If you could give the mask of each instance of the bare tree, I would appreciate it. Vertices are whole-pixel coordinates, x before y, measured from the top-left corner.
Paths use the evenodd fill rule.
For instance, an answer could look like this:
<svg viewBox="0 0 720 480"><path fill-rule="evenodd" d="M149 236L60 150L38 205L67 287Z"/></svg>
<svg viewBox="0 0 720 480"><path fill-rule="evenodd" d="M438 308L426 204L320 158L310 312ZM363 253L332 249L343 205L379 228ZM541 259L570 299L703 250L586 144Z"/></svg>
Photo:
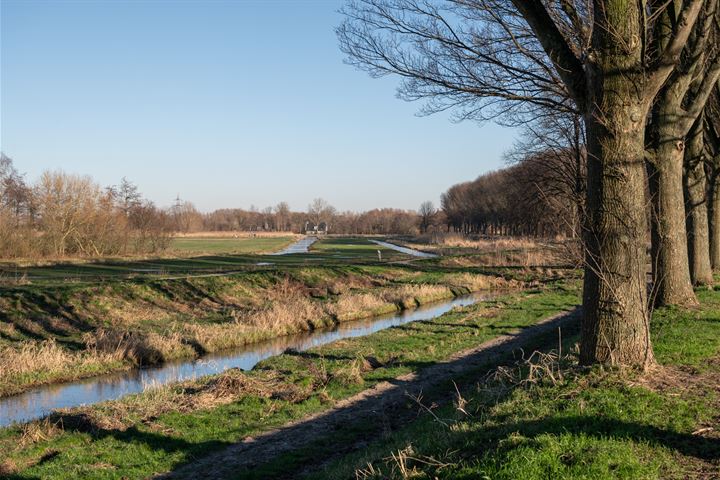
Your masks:
<svg viewBox="0 0 720 480"><path fill-rule="evenodd" d="M175 224L175 231L186 232L199 231L202 227L202 216L191 202L182 200L178 197L174 205L170 209L171 216L173 217Z"/></svg>
<svg viewBox="0 0 720 480"><path fill-rule="evenodd" d="M436 209L431 201L424 201L420 206L418 212L420 219L420 233L426 233L433 222L433 219L436 213Z"/></svg>
<svg viewBox="0 0 720 480"><path fill-rule="evenodd" d="M706 106L704 128L704 143L709 159L709 190L708 194L709 206L709 233L711 266L716 271L720 270L720 82L715 88Z"/></svg>
<svg viewBox="0 0 720 480"><path fill-rule="evenodd" d="M697 303L692 286L688 258L685 207L683 195L683 167L688 134L703 110L706 102L720 74L720 56L712 39L718 4L717 0L707 0L701 3L699 18L688 41L679 55L679 68L675 69L655 100L648 132L651 142L648 152L649 182L652 204L652 234L655 300L658 305L692 305ZM680 19L682 12L677 2L657 11L654 42L652 49L657 57L662 55L663 47L673 39L675 26Z"/></svg>
<svg viewBox="0 0 720 480"><path fill-rule="evenodd" d="M587 191L585 231L586 264L583 299L584 313L580 361L646 366L654 361L649 335L649 315L645 278L645 234L647 227L644 196L645 122L654 98L674 71L706 0L685 0L679 4L677 19L662 46L652 43L655 21L670 2L653 1L632 3L624 0L562 1L544 0L466 0L429 2L368 0L347 4L345 21L338 30L339 41L350 62L376 75L394 73L404 77L399 93L404 99L426 99L429 112L455 107L461 118L486 118L510 113L536 116L538 107L580 113L584 119L588 150ZM648 45L657 45L657 49L649 53Z"/></svg>
<svg viewBox="0 0 720 480"><path fill-rule="evenodd" d="M277 204L274 209L276 218L277 229L281 231L286 231L290 229L289 225L290 215L290 208L287 202L284 201Z"/></svg>
<svg viewBox="0 0 720 480"><path fill-rule="evenodd" d="M332 206L325 200L321 198L316 198L308 205L308 214L311 222L313 222L314 226L318 226L322 223L329 224L336 212L335 208Z"/></svg>
<svg viewBox="0 0 720 480"><path fill-rule="evenodd" d="M550 112L538 121L524 125L521 138L506 155L507 162L513 164L525 163L525 170L529 173L522 178L525 189L532 200L541 202L548 210L548 216L557 212L556 228L564 224L563 229L569 230L573 238L581 234L585 209L587 156L585 132L581 118L574 114Z"/></svg>
<svg viewBox="0 0 720 480"><path fill-rule="evenodd" d="M29 256L35 248L37 239L32 227L34 208L31 189L27 185L23 175L18 172L10 158L0 152L0 256Z"/></svg>

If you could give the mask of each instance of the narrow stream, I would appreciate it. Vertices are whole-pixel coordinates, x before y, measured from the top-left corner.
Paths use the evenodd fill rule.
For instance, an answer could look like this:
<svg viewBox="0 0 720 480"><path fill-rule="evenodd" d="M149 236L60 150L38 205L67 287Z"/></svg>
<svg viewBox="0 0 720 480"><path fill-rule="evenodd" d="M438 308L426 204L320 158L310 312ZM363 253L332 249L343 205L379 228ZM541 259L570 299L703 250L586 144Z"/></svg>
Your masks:
<svg viewBox="0 0 720 480"><path fill-rule="evenodd" d="M230 368L251 369L260 361L282 353L289 348L300 351L323 345L340 339L363 336L394 326L420 320L432 319L458 306L470 305L496 296L488 293L480 293L457 297L452 300L430 304L414 309L368 319L342 323L333 328L306 332L247 345L242 348L209 354L199 359L169 362L161 366L139 369L73 382L43 386L18 395L0 399L0 428L16 422L26 422L44 417L54 409L93 404L104 401L117 399L129 394L141 392L149 386L156 386L200 377L221 372Z"/></svg>
<svg viewBox="0 0 720 480"><path fill-rule="evenodd" d="M371 240L371 242L390 249L413 256L424 258L435 258L439 256L436 254L421 251L405 247L382 241L376 240Z"/></svg>
<svg viewBox="0 0 720 480"><path fill-rule="evenodd" d="M278 252L273 253L269 255L283 255L301 253L307 253L310 246L317 241L317 237L308 237L303 238L288 246L284 249Z"/></svg>

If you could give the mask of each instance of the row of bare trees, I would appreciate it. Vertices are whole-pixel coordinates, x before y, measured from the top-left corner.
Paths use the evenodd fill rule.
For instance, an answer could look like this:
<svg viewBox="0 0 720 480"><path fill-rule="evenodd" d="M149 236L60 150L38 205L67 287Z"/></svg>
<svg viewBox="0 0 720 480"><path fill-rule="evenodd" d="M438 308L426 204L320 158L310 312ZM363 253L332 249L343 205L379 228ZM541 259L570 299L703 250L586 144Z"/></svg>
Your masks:
<svg viewBox="0 0 720 480"><path fill-rule="evenodd" d="M72 175L61 172L46 172L34 183L29 186L9 158L4 155L0 157L0 258L26 258L86 256L157 252L167 247L172 229L171 217L143 198L133 184L124 179L118 186L103 189L89 177Z"/></svg>
<svg viewBox="0 0 720 480"><path fill-rule="evenodd" d="M717 223L708 222L706 200L717 197L717 177L707 175L708 137L708 103L720 77L720 54L718 46L718 0L460 0L351 0L344 9L345 20L336 32L349 62L375 76L396 75L402 79L398 95L406 100L424 100L424 114L452 109L459 119L485 120L493 118L505 124L524 125L531 130L553 118L579 119L585 154L584 185L585 197L580 213L585 259L581 361L645 367L654 363L649 325L652 305L695 304L690 265L697 284L701 273L709 281L707 266L712 246L703 245L703 228L717 229ZM647 291L647 236L652 243L653 289ZM714 203L709 207L713 221L718 209Z"/></svg>
<svg viewBox="0 0 720 480"><path fill-rule="evenodd" d="M220 209L204 215L196 212L195 228L188 231L284 231L300 233L313 230L316 225L322 230L334 234L413 234L425 229L434 228L443 221L431 204L432 214L428 217L421 208L418 212L407 210L389 208L375 209L359 213L350 211L339 212L324 200L316 198L304 212L292 211L286 202L281 202L277 205L260 210L254 208L248 209Z"/></svg>
<svg viewBox="0 0 720 480"><path fill-rule="evenodd" d="M167 249L173 234L206 231L287 231L300 233L313 230L318 225L324 232L340 234L413 234L433 228L442 223L442 215L427 201L419 212L388 208L357 213L349 211L339 212L324 199L314 199L305 212L293 212L285 201L264 209L221 209L205 214L198 211L192 203L178 199L170 208L162 209L142 197L136 186L123 178L119 185L103 188L87 176L72 175L60 171L43 173L35 183L28 184L9 158L3 155L0 159L0 258L60 258L80 256L85 257L154 253Z"/></svg>
<svg viewBox="0 0 720 480"><path fill-rule="evenodd" d="M545 116L524 126L521 138L506 155L509 167L482 175L473 181L461 183L451 187L441 197L441 205L445 215L448 228L458 232L488 235L510 235L552 237L578 237L585 203L585 185L587 161L585 134L580 117L566 113L552 114Z"/></svg>

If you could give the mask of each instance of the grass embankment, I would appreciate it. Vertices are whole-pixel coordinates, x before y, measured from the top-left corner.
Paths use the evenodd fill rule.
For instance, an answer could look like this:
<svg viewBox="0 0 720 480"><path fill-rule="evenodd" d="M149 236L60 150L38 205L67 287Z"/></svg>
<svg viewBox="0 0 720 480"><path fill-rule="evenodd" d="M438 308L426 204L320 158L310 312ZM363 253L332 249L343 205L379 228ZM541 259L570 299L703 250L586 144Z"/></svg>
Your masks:
<svg viewBox="0 0 720 480"><path fill-rule="evenodd" d="M58 286L28 286L4 289L0 298L0 396L19 392L34 385L83 377L137 365L157 364L170 359L194 356L301 331L329 326L335 323L391 312L481 289L518 286L518 281L468 272L431 269L425 271L403 266L375 265L346 265L333 267L275 267L223 276L170 279L144 279Z"/></svg>
<svg viewBox="0 0 720 480"><path fill-rule="evenodd" d="M313 413L331 408L336 402L388 379L419 370L499 335L514 332L556 312L570 308L578 302L578 288L555 286L541 291L516 293L449 313L437 318L387 329L366 337L347 339L301 353L291 352L266 360L247 374L236 370L179 385L155 389L119 401L63 412L48 420L0 430L0 450L5 456L2 466L7 477L18 478L141 478L171 469L240 440ZM326 442L330 443L354 432L349 430ZM280 478L271 473L261 473L259 478ZM275 468L292 467L293 460Z"/></svg>
<svg viewBox="0 0 720 480"><path fill-rule="evenodd" d="M576 357L545 357L541 361L522 365L516 370L498 370L496 375L468 389L452 404L433 411L437 418L426 416L372 444L361 453L341 458L311 478L409 479L483 479L611 479L707 479L720 477L720 292L700 291L701 307L693 310L665 309L656 312L651 325L656 356L660 366L646 373L597 368L578 369Z"/></svg>
<svg viewBox="0 0 720 480"><path fill-rule="evenodd" d="M388 240L399 245L423 251L439 254L443 257L434 260L435 264L452 267L511 266L517 267L570 265L577 264L580 252L578 243L572 240L558 241L547 239L542 239L511 237L486 237L478 236L474 238L452 233L433 233L412 237L405 237Z"/></svg>

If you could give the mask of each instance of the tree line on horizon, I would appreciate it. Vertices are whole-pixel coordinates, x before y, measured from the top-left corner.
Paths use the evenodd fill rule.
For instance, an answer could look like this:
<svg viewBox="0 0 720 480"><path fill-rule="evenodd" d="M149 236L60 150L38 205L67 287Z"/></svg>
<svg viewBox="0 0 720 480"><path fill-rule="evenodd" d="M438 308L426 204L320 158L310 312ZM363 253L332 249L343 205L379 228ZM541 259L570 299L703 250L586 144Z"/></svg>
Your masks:
<svg viewBox="0 0 720 480"><path fill-rule="evenodd" d="M306 211L292 211L287 201L264 209L225 208L208 213L200 213L191 202L178 200L169 208L160 208L143 196L136 185L124 178L116 185L103 188L90 177L55 171L46 171L30 185L6 155L0 155L0 258L38 259L43 258L95 257L159 253L170 248L173 235L185 233L241 231L250 232L314 232L317 225L323 232L339 234L413 234L443 227L443 215L429 202L424 202L419 211L390 208L382 208L361 212L339 212L324 199L313 199Z"/></svg>

